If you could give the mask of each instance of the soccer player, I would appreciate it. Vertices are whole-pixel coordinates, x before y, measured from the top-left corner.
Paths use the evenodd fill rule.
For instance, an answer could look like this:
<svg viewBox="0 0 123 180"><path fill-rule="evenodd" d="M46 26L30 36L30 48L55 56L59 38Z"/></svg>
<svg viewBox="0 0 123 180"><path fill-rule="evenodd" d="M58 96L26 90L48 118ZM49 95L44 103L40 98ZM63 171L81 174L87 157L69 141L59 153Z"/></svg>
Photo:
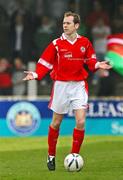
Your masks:
<svg viewBox="0 0 123 180"><path fill-rule="evenodd" d="M84 63L88 66L89 70L93 71L93 72L100 68L103 69L109 69L112 67L106 62L108 61L97 62L95 53L91 43L86 37L81 36L77 33L80 23L80 19L79 15L71 12L65 12L63 20L63 29L64 33L59 38L52 41L44 51L42 55L41 55L37 64L35 72L26 71L26 76L23 80L33 80L35 79L40 80L50 71L51 78L54 82L50 100L49 104L49 108L53 111L53 116L52 121L49 127L48 138L48 152L47 165L49 170L55 170L55 166L56 146L59 134L60 125L64 116L68 112L69 106L73 109L75 114L76 126L73 131L73 140L72 144L71 153L78 153L79 155L80 150L84 137L84 127L86 114L86 110L88 106L88 86L86 81L88 74L84 67Z"/></svg>

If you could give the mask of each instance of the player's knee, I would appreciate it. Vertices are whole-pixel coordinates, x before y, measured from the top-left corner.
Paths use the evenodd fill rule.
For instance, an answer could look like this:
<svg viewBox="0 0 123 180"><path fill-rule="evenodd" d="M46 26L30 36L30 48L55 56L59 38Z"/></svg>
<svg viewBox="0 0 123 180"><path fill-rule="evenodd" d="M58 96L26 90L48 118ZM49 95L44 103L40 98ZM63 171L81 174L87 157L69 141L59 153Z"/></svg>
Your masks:
<svg viewBox="0 0 123 180"><path fill-rule="evenodd" d="M80 119L76 121L76 126L79 128L84 128L85 120L84 119Z"/></svg>
<svg viewBox="0 0 123 180"><path fill-rule="evenodd" d="M60 125L60 122L58 121L54 121L56 122L52 122L51 124L54 129L59 129Z"/></svg>

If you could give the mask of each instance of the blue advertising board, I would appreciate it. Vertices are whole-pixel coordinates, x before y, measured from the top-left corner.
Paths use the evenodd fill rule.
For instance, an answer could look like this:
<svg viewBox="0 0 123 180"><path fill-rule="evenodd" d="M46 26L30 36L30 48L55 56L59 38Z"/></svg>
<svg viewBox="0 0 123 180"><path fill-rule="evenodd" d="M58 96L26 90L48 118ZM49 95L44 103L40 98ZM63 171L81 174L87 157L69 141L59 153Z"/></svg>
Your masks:
<svg viewBox="0 0 123 180"><path fill-rule="evenodd" d="M52 115L52 111L48 109L48 100L46 99L26 100L28 99L20 100L16 100L12 99L8 100L7 99L3 99L1 100L0 101L0 137L9 136L43 136L47 135L48 131L48 128L51 121ZM87 114L85 131L87 135L123 135L123 99L90 99L89 102L89 108ZM61 135L71 135L74 127L75 125L74 115L73 111L70 110L68 114L64 117L61 127L60 131Z"/></svg>

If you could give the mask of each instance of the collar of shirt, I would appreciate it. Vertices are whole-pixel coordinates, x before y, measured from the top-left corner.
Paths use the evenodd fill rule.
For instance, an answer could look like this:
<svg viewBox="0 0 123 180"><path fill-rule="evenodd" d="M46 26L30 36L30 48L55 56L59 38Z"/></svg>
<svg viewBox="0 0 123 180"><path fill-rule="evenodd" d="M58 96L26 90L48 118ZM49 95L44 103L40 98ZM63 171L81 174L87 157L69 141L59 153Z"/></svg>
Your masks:
<svg viewBox="0 0 123 180"><path fill-rule="evenodd" d="M68 40L64 33L63 33L61 37L63 39L68 41L69 43L73 44L78 40L76 39L80 38L80 35L76 33L76 35L77 35L75 40L73 41Z"/></svg>

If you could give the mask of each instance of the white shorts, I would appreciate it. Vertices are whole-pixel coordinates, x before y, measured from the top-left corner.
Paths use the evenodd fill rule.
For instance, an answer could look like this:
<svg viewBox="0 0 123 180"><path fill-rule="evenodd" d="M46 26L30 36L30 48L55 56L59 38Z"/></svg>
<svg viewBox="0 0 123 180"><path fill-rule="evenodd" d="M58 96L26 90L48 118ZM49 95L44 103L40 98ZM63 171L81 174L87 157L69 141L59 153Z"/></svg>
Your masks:
<svg viewBox="0 0 123 180"><path fill-rule="evenodd" d="M79 82L73 81L66 82L64 81L55 81L53 87L49 104L49 108L55 112L59 114L64 114L68 113L69 109L72 108L72 110L81 109L87 109L88 103L88 91L87 89L84 81L77 81Z"/></svg>

